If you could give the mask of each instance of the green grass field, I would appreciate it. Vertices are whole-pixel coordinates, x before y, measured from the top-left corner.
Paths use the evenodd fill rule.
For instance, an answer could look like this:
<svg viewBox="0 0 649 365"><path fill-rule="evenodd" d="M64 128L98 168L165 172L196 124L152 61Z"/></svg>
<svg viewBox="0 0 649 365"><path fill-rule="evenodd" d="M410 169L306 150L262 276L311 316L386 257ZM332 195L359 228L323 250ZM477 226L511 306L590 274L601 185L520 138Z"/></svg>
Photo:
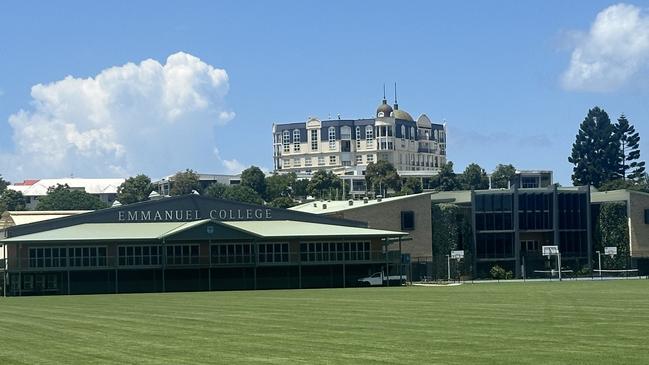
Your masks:
<svg viewBox="0 0 649 365"><path fill-rule="evenodd" d="M136 363L140 364L253 363L417 363L479 364L487 363L548 364L649 364L649 280L630 281L469 284L453 287L420 287L150 294L0 298L0 364L63 364Z"/></svg>

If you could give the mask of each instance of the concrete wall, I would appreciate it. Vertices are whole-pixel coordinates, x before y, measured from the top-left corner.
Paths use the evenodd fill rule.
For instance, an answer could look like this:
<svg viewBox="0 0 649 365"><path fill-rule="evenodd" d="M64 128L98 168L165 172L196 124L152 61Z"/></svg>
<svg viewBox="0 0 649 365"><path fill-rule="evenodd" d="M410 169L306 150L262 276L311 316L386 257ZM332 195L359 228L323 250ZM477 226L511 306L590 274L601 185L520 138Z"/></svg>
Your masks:
<svg viewBox="0 0 649 365"><path fill-rule="evenodd" d="M644 220L644 213L645 209L649 209L649 194L630 192L629 216L630 220L630 240L632 257L638 258L642 257L649 258L649 224L646 224Z"/></svg>
<svg viewBox="0 0 649 365"><path fill-rule="evenodd" d="M367 222L369 228L392 230L397 231L401 231L401 211L413 211L415 218L415 230L409 231L412 241L403 241L402 248L404 253L408 253L413 257L432 257L432 232L431 199L429 194L420 194L410 198L398 199L398 200L363 206L361 201L353 201L360 207L332 213L327 215L340 218L362 221ZM398 249L396 243L390 249Z"/></svg>

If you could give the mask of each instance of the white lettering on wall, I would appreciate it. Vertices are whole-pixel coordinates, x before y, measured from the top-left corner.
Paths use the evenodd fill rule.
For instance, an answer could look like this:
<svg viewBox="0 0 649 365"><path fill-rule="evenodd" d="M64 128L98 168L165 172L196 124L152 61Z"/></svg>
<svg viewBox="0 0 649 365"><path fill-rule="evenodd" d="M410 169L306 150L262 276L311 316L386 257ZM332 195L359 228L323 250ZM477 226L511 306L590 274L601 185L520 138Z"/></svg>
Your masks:
<svg viewBox="0 0 649 365"><path fill-rule="evenodd" d="M133 222L140 221L189 221L201 219L201 215L199 210L161 210L149 211L140 210L138 211L118 211L118 221L129 221ZM214 209L209 211L209 218L216 220L261 220L272 219L272 209L249 209Z"/></svg>

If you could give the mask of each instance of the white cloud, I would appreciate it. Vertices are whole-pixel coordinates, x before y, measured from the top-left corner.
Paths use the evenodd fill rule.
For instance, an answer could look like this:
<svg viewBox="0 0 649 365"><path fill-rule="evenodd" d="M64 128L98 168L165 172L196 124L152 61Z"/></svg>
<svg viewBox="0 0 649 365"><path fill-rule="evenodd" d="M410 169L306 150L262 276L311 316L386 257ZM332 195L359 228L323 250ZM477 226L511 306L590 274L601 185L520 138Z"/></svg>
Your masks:
<svg viewBox="0 0 649 365"><path fill-rule="evenodd" d="M220 161L225 168L232 168L231 161L215 159L211 152L215 145L215 129L234 118L235 113L227 109L224 99L229 89L228 76L225 70L216 68L187 53L179 52L169 56L164 64L152 59L109 68L90 78L77 78L70 76L52 83L34 85L31 91L32 100L30 109L19 111L9 117L9 123L13 130L14 152L0 157L0 168L5 176L15 178L68 176L71 172L79 176L127 175L143 171L155 177L187 168L216 170Z"/></svg>
<svg viewBox="0 0 649 365"><path fill-rule="evenodd" d="M573 36L575 43L569 67L562 76L562 86L569 90L600 91L611 91L621 87L631 80L639 73L646 70L649 60L649 16L636 6L624 4L618 4L606 8L598 14L588 33L582 33L578 36Z"/></svg>
<svg viewBox="0 0 649 365"><path fill-rule="evenodd" d="M221 157L219 149L215 147L213 150L213 153L216 158L226 169L226 173L231 174L240 174L243 170L247 168L246 166L235 159L228 160Z"/></svg>

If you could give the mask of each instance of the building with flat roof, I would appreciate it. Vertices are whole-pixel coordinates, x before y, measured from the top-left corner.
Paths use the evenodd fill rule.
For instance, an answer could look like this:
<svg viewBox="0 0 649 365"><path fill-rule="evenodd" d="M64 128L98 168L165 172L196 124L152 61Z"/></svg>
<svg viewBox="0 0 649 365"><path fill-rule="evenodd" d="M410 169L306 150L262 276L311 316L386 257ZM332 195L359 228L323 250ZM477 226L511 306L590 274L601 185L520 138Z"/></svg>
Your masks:
<svg viewBox="0 0 649 365"><path fill-rule="evenodd" d="M440 192L431 195L432 204L448 203L456 205L465 211L473 230L473 240L468 246L457 248L468 252L473 276L487 277L491 267L498 265L513 272L516 277L543 276L557 269L555 261L542 256L542 246L558 246L562 259L562 268L577 271L585 268L592 269L595 255L594 237L601 204L613 202L625 204L629 230L629 263L632 268L637 268L642 275L649 275L649 194L637 191L621 190L599 192L586 186L578 187L561 187L551 185L537 188L516 188L488 190ZM444 255L449 254L435 251L433 255Z"/></svg>
<svg viewBox="0 0 649 365"><path fill-rule="evenodd" d="M398 249L400 240L408 236L408 232L371 228L364 222L210 198L197 195L185 195L115 207L71 216L5 228L5 238L0 240L6 259L2 271L8 295L23 295L181 291L240 289L339 287L356 285L357 279L379 271L398 273L401 268L401 253Z"/></svg>
<svg viewBox="0 0 649 365"><path fill-rule="evenodd" d="M122 178L62 178L58 179L43 179L27 180L7 186L6 188L21 192L25 198L26 202L26 207L29 211L37 208L39 199L47 194L48 190L59 185L67 185L73 190L80 190L95 196L108 205L111 205L116 199L118 187L126 180Z"/></svg>
<svg viewBox="0 0 649 365"><path fill-rule="evenodd" d="M239 185L241 180L241 175L239 174L234 175L220 174L216 174L196 173L198 176L200 185L202 189L206 189L210 185L214 183L218 183L226 185ZM175 175L169 175L152 182L156 191L162 196L169 195L173 184L173 179Z"/></svg>

